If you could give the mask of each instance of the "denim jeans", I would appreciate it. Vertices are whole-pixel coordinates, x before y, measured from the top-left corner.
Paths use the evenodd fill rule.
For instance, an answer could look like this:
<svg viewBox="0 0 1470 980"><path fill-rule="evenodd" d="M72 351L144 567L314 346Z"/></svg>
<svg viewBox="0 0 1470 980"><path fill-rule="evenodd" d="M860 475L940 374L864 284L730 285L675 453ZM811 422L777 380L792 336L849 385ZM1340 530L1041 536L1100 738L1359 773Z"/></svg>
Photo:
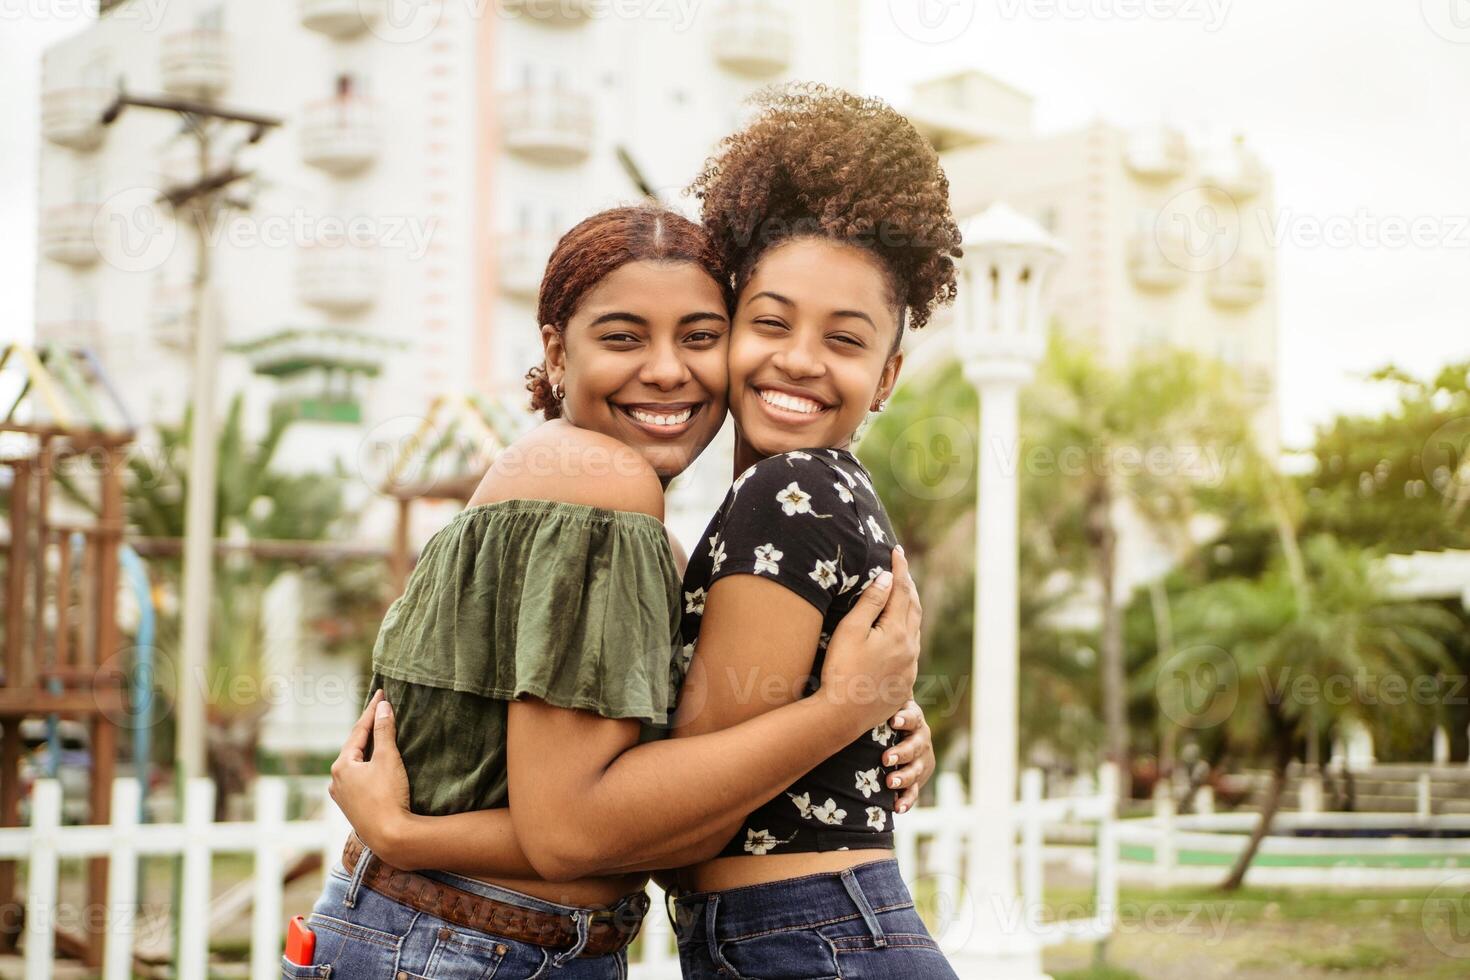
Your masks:
<svg viewBox="0 0 1470 980"><path fill-rule="evenodd" d="M919 917L895 859L865 863L843 870L712 892L674 892L671 913L684 980L947 980L956 980L956 975Z"/></svg>
<svg viewBox="0 0 1470 980"><path fill-rule="evenodd" d="M365 848L357 869L346 869L337 861L327 875L325 886L307 921L317 938L313 965L301 966L282 961L284 978L333 978L337 980L492 980L627 980L627 951L597 957L567 956L573 949L556 949L469 929L394 901L360 884L360 871L365 869L370 852ZM593 910L551 903L525 894L445 872L424 870L418 873L469 892L530 909L568 916L577 922L580 936L585 936L587 918Z"/></svg>

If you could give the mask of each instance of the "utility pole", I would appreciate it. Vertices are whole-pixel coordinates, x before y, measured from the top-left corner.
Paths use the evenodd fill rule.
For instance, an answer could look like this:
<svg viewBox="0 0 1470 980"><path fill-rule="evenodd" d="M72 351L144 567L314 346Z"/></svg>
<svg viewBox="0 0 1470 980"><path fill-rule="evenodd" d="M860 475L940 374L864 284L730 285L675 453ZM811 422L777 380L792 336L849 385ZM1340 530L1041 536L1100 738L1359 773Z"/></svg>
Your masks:
<svg viewBox="0 0 1470 980"><path fill-rule="evenodd" d="M196 263L192 282L194 329L188 480L184 536L182 615L182 651L178 666L176 759L178 787L182 788L190 778L205 776L207 736L204 699L213 593L218 447L216 439L216 390L221 339L218 305L212 288L209 231L226 210L239 205L227 195L231 187L252 173L236 169L233 159L220 170L212 172L214 142L231 124L248 127L243 141L231 148L231 156L244 145L257 143L269 130L281 125L279 119L187 98L135 96L122 91L103 115L103 123L110 126L127 107L176 113L197 144L198 176L192 184L168 188L158 199L170 206L177 220L187 220L195 231Z"/></svg>

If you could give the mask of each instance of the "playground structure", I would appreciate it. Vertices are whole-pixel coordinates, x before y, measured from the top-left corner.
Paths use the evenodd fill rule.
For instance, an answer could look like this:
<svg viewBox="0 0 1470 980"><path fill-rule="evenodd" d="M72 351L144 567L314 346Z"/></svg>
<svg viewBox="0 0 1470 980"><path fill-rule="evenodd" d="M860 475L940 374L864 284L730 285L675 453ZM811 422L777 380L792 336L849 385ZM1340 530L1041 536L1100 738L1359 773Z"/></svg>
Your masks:
<svg viewBox="0 0 1470 980"><path fill-rule="evenodd" d="M402 593L413 564L410 539L412 508L416 500L468 502L495 456L535 422L530 416L518 414L507 406L477 394L460 394L437 396L416 431L401 444L389 468L382 491L396 501L398 513L389 564L394 597Z"/></svg>
<svg viewBox="0 0 1470 980"><path fill-rule="evenodd" d="M88 788L90 822L108 823L120 720L126 716L125 672L132 664L121 664L116 610L123 531L123 472L135 427L92 352L54 346L38 350L11 343L0 352L0 371L9 365L19 368L21 387L0 420L0 461L10 473L10 499L6 524L3 677L0 689L0 827L19 826L21 802L22 721L44 718L53 731L57 719L74 719L89 731L92 766ZM69 522L57 519L56 484L62 480L89 499L89 516ZM78 937L57 933L58 945L93 967L101 962L101 935ZM107 862L93 859L87 871L87 901L97 908L107 900ZM0 862L0 902L16 909L16 863ZM80 458L88 464L81 479L62 475L69 462ZM0 935L0 944L12 945L15 934ZM18 915L6 919L13 928Z"/></svg>

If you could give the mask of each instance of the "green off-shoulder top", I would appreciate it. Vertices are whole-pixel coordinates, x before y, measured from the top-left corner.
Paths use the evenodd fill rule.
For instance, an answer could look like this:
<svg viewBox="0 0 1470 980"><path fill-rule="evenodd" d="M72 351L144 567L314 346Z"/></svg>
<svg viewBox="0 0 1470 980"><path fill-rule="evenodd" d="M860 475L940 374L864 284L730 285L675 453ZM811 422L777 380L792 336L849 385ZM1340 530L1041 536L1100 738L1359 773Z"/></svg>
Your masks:
<svg viewBox="0 0 1470 980"><path fill-rule="evenodd" d="M506 735L507 703L529 694L557 706L594 711L606 717L641 721L640 742L666 735L682 678L683 663L676 653L680 579L662 522L649 515L552 501L515 499L478 505L463 510L428 540L402 594L388 609L374 646L372 691L382 687L395 712L398 744L409 775L412 811L430 816L508 806Z"/></svg>

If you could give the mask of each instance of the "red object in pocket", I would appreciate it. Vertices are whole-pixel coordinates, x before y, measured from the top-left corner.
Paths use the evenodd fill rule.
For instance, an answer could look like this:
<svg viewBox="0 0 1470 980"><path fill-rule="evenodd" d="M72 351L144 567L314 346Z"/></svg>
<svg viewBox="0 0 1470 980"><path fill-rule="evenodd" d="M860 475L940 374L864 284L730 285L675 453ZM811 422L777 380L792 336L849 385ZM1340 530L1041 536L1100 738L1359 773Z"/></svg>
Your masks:
<svg viewBox="0 0 1470 980"><path fill-rule="evenodd" d="M298 915L291 918L288 923L285 948L285 958L293 964L303 966L312 965L315 951L315 933L307 927L304 916Z"/></svg>

